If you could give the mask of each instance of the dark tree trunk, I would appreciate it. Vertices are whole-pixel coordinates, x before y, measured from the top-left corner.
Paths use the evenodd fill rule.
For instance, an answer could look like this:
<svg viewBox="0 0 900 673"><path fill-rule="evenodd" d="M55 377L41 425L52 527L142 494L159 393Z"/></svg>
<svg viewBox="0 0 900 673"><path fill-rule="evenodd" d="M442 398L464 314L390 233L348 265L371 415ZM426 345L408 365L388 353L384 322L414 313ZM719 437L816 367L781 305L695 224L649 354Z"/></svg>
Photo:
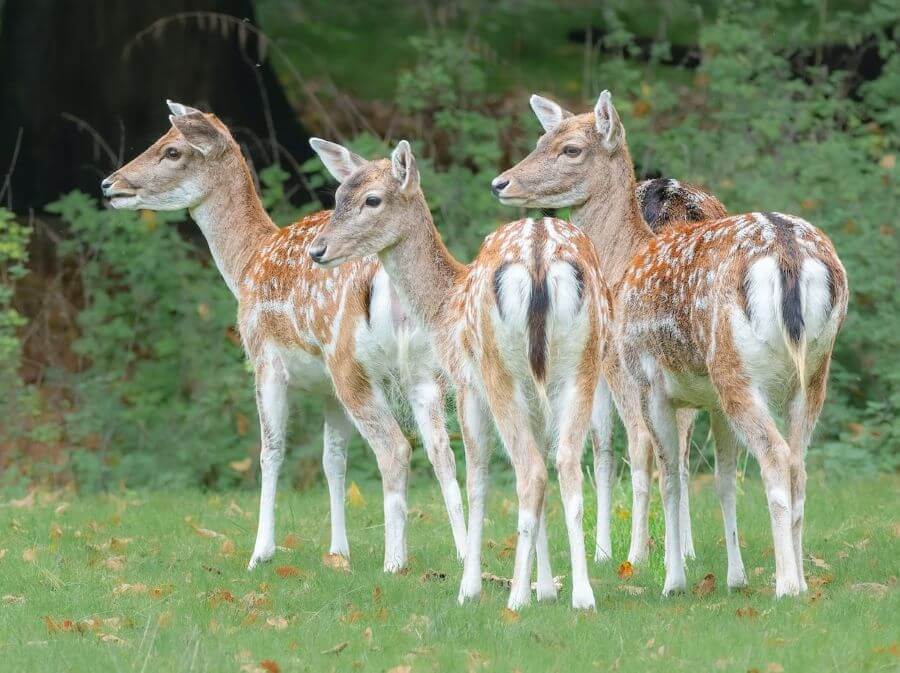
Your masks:
<svg viewBox="0 0 900 673"><path fill-rule="evenodd" d="M256 167L279 161L292 174L294 164L288 154L300 164L311 155L306 134L289 104L253 28L254 13L251 0L157 0L148 3L131 0L5 0L0 39L0 182L5 176L19 138L18 155L10 186L2 200L20 212L40 207L75 188L97 195L100 178L147 146L168 128L166 98L214 112L233 129ZM235 17L229 21L195 12L209 12ZM300 187L295 200L309 200L309 195ZM186 13L181 19L161 22L163 18Z"/></svg>

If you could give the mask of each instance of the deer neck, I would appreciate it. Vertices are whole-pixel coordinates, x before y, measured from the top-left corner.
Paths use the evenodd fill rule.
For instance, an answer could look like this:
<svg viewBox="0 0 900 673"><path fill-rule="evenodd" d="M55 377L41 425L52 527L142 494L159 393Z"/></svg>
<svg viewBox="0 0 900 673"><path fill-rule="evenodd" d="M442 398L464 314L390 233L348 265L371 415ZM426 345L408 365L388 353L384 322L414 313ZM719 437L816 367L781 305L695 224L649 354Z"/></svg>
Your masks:
<svg viewBox="0 0 900 673"><path fill-rule="evenodd" d="M408 227L409 232L396 244L382 251L379 256L397 292L410 311L432 332L441 330L445 311L451 294L458 281L463 267L446 248L436 228L424 199L420 197L420 202L414 203L414 211L407 221L415 224Z"/></svg>
<svg viewBox="0 0 900 673"><path fill-rule="evenodd" d="M609 190L592 193L584 203L571 209L571 219L574 224L585 231L593 241L600 261L600 270L608 284L613 287L619 283L629 262L654 234L643 219L635 194L636 185L633 166L627 148L622 148L612 160Z"/></svg>
<svg viewBox="0 0 900 673"><path fill-rule="evenodd" d="M266 212L256 192L250 173L243 161L232 158L233 164L223 173L227 176L205 200L190 210L190 214L205 236L216 265L229 288L236 297L242 277L250 259L262 246L264 241L276 231L277 227Z"/></svg>

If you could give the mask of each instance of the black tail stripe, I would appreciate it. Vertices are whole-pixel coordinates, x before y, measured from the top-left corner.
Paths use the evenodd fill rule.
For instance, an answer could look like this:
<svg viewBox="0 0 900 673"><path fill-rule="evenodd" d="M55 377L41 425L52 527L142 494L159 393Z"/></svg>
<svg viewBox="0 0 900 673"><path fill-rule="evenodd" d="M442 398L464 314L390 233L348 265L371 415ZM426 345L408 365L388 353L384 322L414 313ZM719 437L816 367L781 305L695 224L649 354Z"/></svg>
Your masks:
<svg viewBox="0 0 900 673"><path fill-rule="evenodd" d="M549 305L549 290L542 258L543 249L547 236L547 230L543 219L536 219L534 223L532 243L533 265L532 288L528 311L529 359L533 373L537 381L543 381L546 375L547 357L546 328L546 322Z"/></svg>
<svg viewBox="0 0 900 673"><path fill-rule="evenodd" d="M789 338L795 343L799 343L804 330L804 322L800 286L801 255L795 236L793 224L785 218L777 213L764 213L774 227L775 232L782 291L782 319Z"/></svg>
<svg viewBox="0 0 900 673"><path fill-rule="evenodd" d="M505 318L503 312L503 306L501 296L501 286L502 276L508 266L509 262L503 262L496 270L494 274L492 283L495 296L495 299L501 320Z"/></svg>

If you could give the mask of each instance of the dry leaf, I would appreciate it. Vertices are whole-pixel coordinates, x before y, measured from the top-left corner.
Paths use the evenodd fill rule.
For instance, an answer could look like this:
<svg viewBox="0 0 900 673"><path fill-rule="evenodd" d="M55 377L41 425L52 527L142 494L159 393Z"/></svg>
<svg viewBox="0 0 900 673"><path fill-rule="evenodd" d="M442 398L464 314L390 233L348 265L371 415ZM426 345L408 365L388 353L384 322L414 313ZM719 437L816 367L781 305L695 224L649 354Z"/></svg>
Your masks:
<svg viewBox="0 0 900 673"><path fill-rule="evenodd" d="M440 571L432 570L428 569L422 574L420 578L421 581L441 581L447 579L447 573Z"/></svg>
<svg viewBox="0 0 900 673"><path fill-rule="evenodd" d="M626 508L618 505L615 509L615 515L618 519L623 520L628 520L630 517L630 510Z"/></svg>
<svg viewBox="0 0 900 673"><path fill-rule="evenodd" d="M695 596L702 598L714 592L716 588L716 576L712 573L707 573L701 581L694 586L692 590Z"/></svg>
<svg viewBox="0 0 900 673"><path fill-rule="evenodd" d="M320 654L337 654L341 652L349 646L349 641L344 641L326 650L321 651Z"/></svg>
<svg viewBox="0 0 900 673"><path fill-rule="evenodd" d="M276 630L285 630L288 626L288 620L281 616L274 616L266 619L266 624L272 627Z"/></svg>
<svg viewBox="0 0 900 673"><path fill-rule="evenodd" d="M252 463L252 458L250 457L244 458L246 459L236 461L232 461L229 463L229 467L236 472L242 474L247 472L250 470Z"/></svg>
<svg viewBox="0 0 900 673"><path fill-rule="evenodd" d="M350 567L349 560L345 557L339 554L331 553L323 554L322 561L324 566L331 569L343 572L349 572Z"/></svg>
<svg viewBox="0 0 900 673"><path fill-rule="evenodd" d="M785 669L780 663L770 662L765 669L767 673L784 673Z"/></svg>
<svg viewBox="0 0 900 673"><path fill-rule="evenodd" d="M129 593L134 594L142 594L147 593L148 589L147 585L142 583L128 584L130 583L122 583L113 588L113 595L117 596Z"/></svg>
<svg viewBox="0 0 900 673"><path fill-rule="evenodd" d="M231 603L235 601L234 595L226 589L219 588L209 594L209 599L212 606L215 607L224 602Z"/></svg>
<svg viewBox="0 0 900 673"><path fill-rule="evenodd" d="M171 611L167 610L160 613L157 618L156 622L158 627L164 628L170 625L172 621L173 617L173 613Z"/></svg>
<svg viewBox="0 0 900 673"><path fill-rule="evenodd" d="M746 618L754 618L758 616L758 611L754 608L750 606L746 606L737 609L735 613L737 617Z"/></svg>
<svg viewBox="0 0 900 673"><path fill-rule="evenodd" d="M164 597L172 593L174 589L173 585L158 585L149 590L149 594L152 598L156 598L156 599Z"/></svg>
<svg viewBox="0 0 900 673"><path fill-rule="evenodd" d="M226 514L230 515L243 517L245 518L250 515L242 509L234 500L231 500L226 510Z"/></svg>
<svg viewBox="0 0 900 673"><path fill-rule="evenodd" d="M225 539L227 537L222 534L216 531L206 528L197 526L193 526L193 529L196 534L202 537L211 538L221 538Z"/></svg>
<svg viewBox="0 0 900 673"><path fill-rule="evenodd" d="M7 553L7 549L5 548L1 549L0 550L0 560L1 560L5 557Z"/></svg>
<svg viewBox="0 0 900 673"><path fill-rule="evenodd" d="M641 595L645 591L645 587L628 584L618 586L618 590L622 591L631 595Z"/></svg>
<svg viewBox="0 0 900 673"><path fill-rule="evenodd" d="M826 585L831 583L833 580L833 576L829 574L823 574L821 575L812 575L807 578L808 586L812 588L819 588Z"/></svg>
<svg viewBox="0 0 900 673"><path fill-rule="evenodd" d="M618 568L617 573L620 579L629 579L633 576L634 570L632 564L626 560L620 564Z"/></svg>
<svg viewBox="0 0 900 673"><path fill-rule="evenodd" d="M348 613L340 617L340 622L348 624L359 622L363 617L363 612L350 605Z"/></svg>
<svg viewBox="0 0 900 673"><path fill-rule="evenodd" d="M57 515L61 515L65 513L69 507L69 503L65 502L63 502L55 508L55 514Z"/></svg>
<svg viewBox="0 0 900 673"><path fill-rule="evenodd" d="M889 591L889 587L884 584L872 582L864 582L851 585L850 589L853 591L864 592L879 598L885 597Z"/></svg>
<svg viewBox="0 0 900 673"><path fill-rule="evenodd" d="M115 635L106 633L98 633L99 639L103 642L108 642L122 645L127 644L127 641Z"/></svg>
<svg viewBox="0 0 900 673"><path fill-rule="evenodd" d="M827 570L830 569L830 565L823 559L817 557L811 554L809 557L810 562L815 566L819 568Z"/></svg>
<svg viewBox="0 0 900 673"><path fill-rule="evenodd" d="M114 572L121 572L124 568L124 564L125 556L112 556L105 559L103 563L104 567Z"/></svg>
<svg viewBox="0 0 900 673"><path fill-rule="evenodd" d="M21 604L25 602L25 596L13 595L9 594L3 596L3 602L7 604Z"/></svg>
<svg viewBox="0 0 900 673"><path fill-rule="evenodd" d="M31 509L35 504L36 490L30 490L27 495L20 499L16 499L10 500L9 504L12 508L25 509Z"/></svg>
<svg viewBox="0 0 900 673"><path fill-rule="evenodd" d="M362 637L365 642L370 645L373 639L373 632L371 627L366 627L363 632Z"/></svg>
<svg viewBox="0 0 900 673"><path fill-rule="evenodd" d="M220 554L227 557L232 555L235 551L235 546L234 542L227 538L223 540L220 549Z"/></svg>
<svg viewBox="0 0 900 673"><path fill-rule="evenodd" d="M37 557L37 550L35 547L31 547L25 549L22 554L22 558L24 562L32 563L36 561Z"/></svg>
<svg viewBox="0 0 900 673"><path fill-rule="evenodd" d="M382 588L376 584L372 592L372 599L374 603L378 603L381 599L383 594Z"/></svg>
<svg viewBox="0 0 900 673"><path fill-rule="evenodd" d="M501 610L500 617L500 621L505 624L511 624L519 621L520 617L519 613L506 607Z"/></svg>
<svg viewBox="0 0 900 673"><path fill-rule="evenodd" d="M284 565L276 568L275 572L280 578L298 577L302 575L302 571L295 566L291 565Z"/></svg>
<svg viewBox="0 0 900 673"><path fill-rule="evenodd" d="M411 673L412 668L408 665L402 665L396 666L391 668L386 671L386 673Z"/></svg>
<svg viewBox="0 0 900 673"><path fill-rule="evenodd" d="M249 430L249 421L246 415L239 412L235 414L236 435L241 436L245 436ZM249 468L249 464L245 470L237 470L240 471L245 471ZM246 461L250 461L249 457Z"/></svg>
<svg viewBox="0 0 900 673"><path fill-rule="evenodd" d="M280 673L280 668L276 662L268 659L263 659L265 660L260 661L260 667L268 673Z"/></svg>
<svg viewBox="0 0 900 673"><path fill-rule="evenodd" d="M354 508L361 509L366 507L366 502L358 486L355 481L351 481L346 494L347 500L350 506Z"/></svg>
<svg viewBox="0 0 900 673"><path fill-rule="evenodd" d="M296 549L299 545L299 539L296 535L292 534L288 534L284 537L283 544L282 542L284 548L292 550Z"/></svg>
<svg viewBox="0 0 900 673"><path fill-rule="evenodd" d="M896 158L894 154L885 154L880 158L879 164L882 168L889 169L893 169L896 164Z"/></svg>

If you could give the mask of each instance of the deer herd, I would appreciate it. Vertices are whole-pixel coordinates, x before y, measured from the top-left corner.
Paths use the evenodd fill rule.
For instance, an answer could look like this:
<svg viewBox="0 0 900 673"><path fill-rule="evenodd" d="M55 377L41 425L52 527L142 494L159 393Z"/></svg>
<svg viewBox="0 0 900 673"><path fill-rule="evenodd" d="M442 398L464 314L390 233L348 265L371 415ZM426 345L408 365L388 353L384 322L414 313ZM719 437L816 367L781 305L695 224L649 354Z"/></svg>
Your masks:
<svg viewBox="0 0 900 673"><path fill-rule="evenodd" d="M330 497L331 553L350 557L344 508L348 442L356 429L373 450L384 488L384 572L399 572L407 566L406 517L411 447L395 412L398 393L406 400L442 493L457 554L463 565L459 603L479 598L482 580L481 551L494 429L514 470L518 506L517 539L508 608L519 609L530 602L535 559L537 600L557 598L547 539L547 457L555 463L570 551L572 607L594 609L583 527L583 448L591 437L597 505L595 561L612 559L611 500L615 471L612 443L614 409L624 424L632 484L631 563L645 562L650 551L649 498L655 457L665 523L665 595L685 591L685 558L694 557L688 496L690 434L697 410L708 410L715 447L715 487L723 515L729 589L746 585L735 511L738 448L741 444L757 459L767 500L773 539L776 597L805 592L802 539L806 482L805 453L824 401L831 352L848 304L847 274L825 234L801 218L773 211L729 215L714 195L669 178L637 183L623 125L606 90L589 113L573 114L549 99L533 96L530 104L544 130L531 154L492 181L490 188L501 203L520 208L569 209L570 218L530 217L504 224L485 239L473 262L460 262L445 248L426 200L410 143L401 140L389 159L366 160L341 145L313 137L310 145L339 184L333 211L320 211L282 229L266 214L240 146L216 116L169 101L171 128L146 151L102 181L103 194L114 209L188 210L207 240L216 265L238 303L238 328L254 374L262 443L259 523L249 569L274 557L276 487L284 453L289 389L322 399L324 435L323 466ZM467 521L446 426L445 396L453 391L465 453Z"/></svg>

